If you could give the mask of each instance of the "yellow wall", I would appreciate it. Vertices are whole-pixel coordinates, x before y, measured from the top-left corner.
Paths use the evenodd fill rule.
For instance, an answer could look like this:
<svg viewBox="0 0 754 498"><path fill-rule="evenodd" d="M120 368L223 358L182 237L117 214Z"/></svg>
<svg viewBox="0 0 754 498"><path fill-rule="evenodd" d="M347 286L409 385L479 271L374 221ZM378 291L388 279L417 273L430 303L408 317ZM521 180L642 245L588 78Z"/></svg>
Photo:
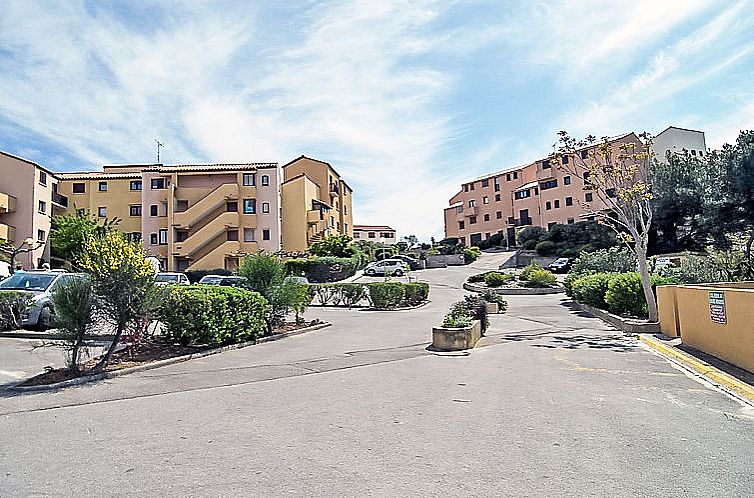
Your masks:
<svg viewBox="0 0 754 498"><path fill-rule="evenodd" d="M282 185L281 192L282 222L282 241L283 251L290 252L302 252L308 249L307 233L308 227L307 212L312 210L312 200L319 200L320 192L319 186L306 176L300 176Z"/></svg>
<svg viewBox="0 0 754 498"><path fill-rule="evenodd" d="M135 175L131 178L104 178L93 176L87 179L80 179L63 176L58 186L59 193L68 197L70 211L74 208L86 209L96 216L100 207L106 207L106 218L111 220L117 217L120 221L118 228L125 233L142 232L141 216L130 216L130 205L142 205L141 190L130 190L130 181L140 179L140 175ZM85 192L80 194L73 194L73 183L85 183ZM99 182L107 182L107 191L99 192Z"/></svg>
<svg viewBox="0 0 754 498"><path fill-rule="evenodd" d="M663 334L670 337L680 337L680 332L678 320L678 313L676 297L676 286L667 285L657 287L657 292L658 308L660 329Z"/></svg>

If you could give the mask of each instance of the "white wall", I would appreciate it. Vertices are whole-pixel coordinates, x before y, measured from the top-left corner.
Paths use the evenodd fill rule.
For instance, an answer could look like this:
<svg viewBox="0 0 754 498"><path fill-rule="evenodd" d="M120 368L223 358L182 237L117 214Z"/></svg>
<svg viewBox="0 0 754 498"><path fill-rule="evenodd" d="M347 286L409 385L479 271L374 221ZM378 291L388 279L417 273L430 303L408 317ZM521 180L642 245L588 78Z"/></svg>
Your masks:
<svg viewBox="0 0 754 498"><path fill-rule="evenodd" d="M666 162L666 156L668 152L675 153L683 153L684 149L688 150L690 154L699 156L701 154L706 155L707 152L704 132L698 131L675 128L671 127L656 136L653 141L652 148L658 161Z"/></svg>

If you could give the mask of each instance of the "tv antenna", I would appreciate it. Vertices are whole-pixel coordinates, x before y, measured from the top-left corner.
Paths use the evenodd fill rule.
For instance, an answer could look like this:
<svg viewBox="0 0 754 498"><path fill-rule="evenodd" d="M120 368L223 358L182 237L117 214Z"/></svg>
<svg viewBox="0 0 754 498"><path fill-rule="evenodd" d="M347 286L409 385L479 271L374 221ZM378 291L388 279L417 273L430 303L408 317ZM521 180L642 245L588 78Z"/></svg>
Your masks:
<svg viewBox="0 0 754 498"><path fill-rule="evenodd" d="M157 145L157 164L160 164L160 149L166 145L155 138L155 141Z"/></svg>

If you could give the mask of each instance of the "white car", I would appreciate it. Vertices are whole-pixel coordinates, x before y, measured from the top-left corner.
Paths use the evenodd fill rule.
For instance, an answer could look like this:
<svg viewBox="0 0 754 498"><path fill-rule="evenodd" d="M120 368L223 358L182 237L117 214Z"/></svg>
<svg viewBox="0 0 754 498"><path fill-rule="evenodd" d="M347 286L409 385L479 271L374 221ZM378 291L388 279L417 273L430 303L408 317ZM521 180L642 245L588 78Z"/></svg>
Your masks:
<svg viewBox="0 0 754 498"><path fill-rule="evenodd" d="M161 272L156 275L155 280L155 285L168 285L172 284L177 285L189 285L190 281L186 275L182 273L170 272Z"/></svg>
<svg viewBox="0 0 754 498"><path fill-rule="evenodd" d="M31 270L33 271L20 271L5 279L0 282L0 292L24 291L29 293L31 298L31 304L23 321L22 326L34 326L43 330L50 328L53 324L54 312L54 305L51 296L59 285L63 285L74 279L86 278L85 274L72 274L61 270L51 271Z"/></svg>
<svg viewBox="0 0 754 498"><path fill-rule="evenodd" d="M370 263L364 268L363 273L369 276L379 275L400 276L404 275L408 269L407 263L399 259L386 259L384 260Z"/></svg>

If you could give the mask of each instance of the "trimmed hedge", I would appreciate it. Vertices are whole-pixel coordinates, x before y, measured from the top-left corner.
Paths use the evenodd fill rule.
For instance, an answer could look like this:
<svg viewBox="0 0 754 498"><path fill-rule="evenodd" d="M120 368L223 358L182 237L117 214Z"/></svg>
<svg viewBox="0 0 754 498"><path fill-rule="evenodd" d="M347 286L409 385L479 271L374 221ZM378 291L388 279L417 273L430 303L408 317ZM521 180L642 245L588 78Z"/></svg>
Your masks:
<svg viewBox="0 0 754 498"><path fill-rule="evenodd" d="M258 293L233 287L193 285L171 287L165 298L159 311L160 320L165 324L164 339L170 342L185 345L210 345L215 346L231 344L254 340L264 335L266 330L265 317L267 301Z"/></svg>
<svg viewBox="0 0 754 498"><path fill-rule="evenodd" d="M312 283L322 283L339 281L354 275L358 269L362 264L362 256L357 254L350 258L329 257L331 256L290 259L285 262L286 270L289 275L304 276Z"/></svg>
<svg viewBox="0 0 754 498"><path fill-rule="evenodd" d="M22 327L24 318L28 311L31 304L32 293L21 291L4 291L0 293L0 330L15 330Z"/></svg>
<svg viewBox="0 0 754 498"><path fill-rule="evenodd" d="M387 309L399 307L404 303L406 294L405 284L398 282L375 282L367 284L373 306L377 308Z"/></svg>
<svg viewBox="0 0 754 498"><path fill-rule="evenodd" d="M595 307L604 309L607 305L605 298L609 283L613 275L606 273L583 274L571 283L571 295L575 300Z"/></svg>
<svg viewBox="0 0 754 498"><path fill-rule="evenodd" d="M405 304L408 306L416 306L427 300L429 293L429 284L425 283L420 283L409 283L405 284Z"/></svg>
<svg viewBox="0 0 754 498"><path fill-rule="evenodd" d="M636 272L616 273L608 273L602 272L582 274L570 281L570 292L574 300L609 311L616 314L626 316L647 317L647 306L640 275ZM663 277L652 274L651 281L653 289L659 285L670 285L679 283L678 279L671 277Z"/></svg>
<svg viewBox="0 0 754 498"><path fill-rule="evenodd" d="M309 286L309 294L322 305L346 306L350 308L365 300L371 303L374 307L387 309L405 306L409 307L418 305L427 300L429 293L429 284L421 282L404 283L400 282L374 282L368 284L350 283L314 284Z"/></svg>

